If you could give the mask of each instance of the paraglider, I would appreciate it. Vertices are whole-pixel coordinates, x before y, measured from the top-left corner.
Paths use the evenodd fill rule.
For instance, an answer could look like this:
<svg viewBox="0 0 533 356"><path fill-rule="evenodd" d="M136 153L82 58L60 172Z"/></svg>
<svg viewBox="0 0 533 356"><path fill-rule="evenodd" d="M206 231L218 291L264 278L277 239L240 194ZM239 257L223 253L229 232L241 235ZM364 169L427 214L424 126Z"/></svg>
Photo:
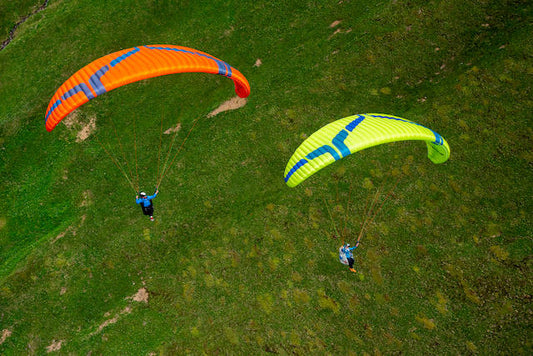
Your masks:
<svg viewBox="0 0 533 356"><path fill-rule="evenodd" d="M145 192L140 192L136 197L136 204L140 204L141 207L144 215L148 215L149 216L151 221L154 221L153 213L154 213L153 199L156 197L159 192L156 188L155 194L151 195L152 196L147 196Z"/></svg>
<svg viewBox="0 0 533 356"><path fill-rule="evenodd" d="M213 56L201 51L187 47L166 45L144 45L118 51L104 56L95 60L76 72L58 88L50 101L45 114L45 126L47 131L51 132L66 116L77 108L100 95L124 85L149 78L178 73L204 73L217 74L231 79L234 84L236 94L243 99L250 95L250 86L243 74L227 63ZM159 164L160 151L158 155L158 174L155 194L151 196L140 194L136 198L136 203L141 205L144 214L149 216L153 221L153 205L151 200L157 196L159 186L165 175L174 162L178 154L198 120L198 117L194 122L189 132L172 160L170 153L174 145L174 141L177 136L177 130L161 170ZM121 166L121 159L114 157L114 150L106 148L97 138L96 140L120 171L135 192L139 192L139 183L135 179L132 170L128 173L126 168ZM123 160L128 168L127 159L118 134L115 130ZM135 152L135 166L137 170L137 143L135 139L131 140L136 147L128 151ZM163 122L161 117L161 128L159 150L161 150L162 127ZM135 135L135 121L133 121L133 127Z"/></svg>
<svg viewBox="0 0 533 356"><path fill-rule="evenodd" d="M106 92L130 83L149 78L170 74L189 72L200 72L216 74L230 78L235 83L235 90L238 96L244 98L250 94L250 86L243 74L225 62L206 53L186 47L171 45L144 45L111 53L92 62L79 70L60 86L52 97L45 114L46 128L50 133L60 121L71 112L85 103Z"/></svg>
<svg viewBox="0 0 533 356"><path fill-rule="evenodd" d="M343 244L339 249L339 259L342 264L347 265L349 266L349 270L352 272L356 273L357 271L353 268L354 264L353 252L351 252L359 246L359 241L357 241L356 245L352 247L351 247L349 243Z"/></svg>
<svg viewBox="0 0 533 356"><path fill-rule="evenodd" d="M436 132L419 124L396 116L381 114L359 114L335 121L323 127L314 133L301 144L289 160L284 173L284 180L289 187L294 187L302 182L326 166L351 154L369 147L390 142L406 140L425 140L428 148L428 158L434 163L444 163L450 156L449 144Z"/></svg>
<svg viewBox="0 0 533 356"><path fill-rule="evenodd" d="M421 140L426 142L428 150L428 157L433 163L437 164L446 162L450 155L450 147L444 138L436 132L419 124L397 116L382 114L360 114L351 116L338 120L326 125L311 135L299 146L290 159L286 166L284 174L284 180L289 187L294 187L328 165L349 155L370 147L391 142L407 140ZM354 268L353 250L358 247L362 236L366 228L378 214L386 200L391 196L398 181L379 205L378 201L381 193L379 189L376 194L369 209L365 210L363 222L355 247L343 243L338 250L340 263L349 266L350 271L357 272ZM325 199L323 204L327 209L337 235L342 236L344 231L338 232ZM347 204L346 212L350 211Z"/></svg>

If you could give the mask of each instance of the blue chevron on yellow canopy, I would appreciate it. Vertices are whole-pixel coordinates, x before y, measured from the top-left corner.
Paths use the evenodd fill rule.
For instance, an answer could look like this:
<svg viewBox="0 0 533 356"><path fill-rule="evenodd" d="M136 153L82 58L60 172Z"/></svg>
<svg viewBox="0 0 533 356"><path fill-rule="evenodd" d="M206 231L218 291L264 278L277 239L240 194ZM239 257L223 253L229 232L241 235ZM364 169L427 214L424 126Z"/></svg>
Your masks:
<svg viewBox="0 0 533 356"><path fill-rule="evenodd" d="M415 122L391 115L370 113L350 116L330 123L315 132L300 145L290 159L284 173L285 181L289 187L294 187L318 171L330 164L344 157L369 147L391 142L409 140L420 140L426 142L428 150L428 158L434 163L438 164L447 161L450 155L450 149L448 143L436 132Z"/></svg>

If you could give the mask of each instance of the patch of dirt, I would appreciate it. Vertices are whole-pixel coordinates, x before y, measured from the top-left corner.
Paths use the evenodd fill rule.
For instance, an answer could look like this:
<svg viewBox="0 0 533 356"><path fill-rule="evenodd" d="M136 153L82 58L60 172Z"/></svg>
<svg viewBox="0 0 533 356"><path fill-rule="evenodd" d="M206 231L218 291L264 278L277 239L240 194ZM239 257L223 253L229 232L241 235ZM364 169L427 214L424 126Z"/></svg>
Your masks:
<svg viewBox="0 0 533 356"><path fill-rule="evenodd" d="M61 348L62 344L64 341L65 340L61 340L57 341L53 340L52 344L46 347L47 353L53 352L55 351L59 351Z"/></svg>
<svg viewBox="0 0 533 356"><path fill-rule="evenodd" d="M86 215L84 215L86 214L82 215L80 225L79 223L78 227L82 227L81 226L84 222L86 218ZM74 234L75 236L75 233Z"/></svg>
<svg viewBox="0 0 533 356"><path fill-rule="evenodd" d="M210 118L215 116L222 112L233 110L243 107L246 103L247 102L246 98L241 98L237 96L236 96L221 104L219 107L208 114L207 117Z"/></svg>
<svg viewBox="0 0 533 356"><path fill-rule="evenodd" d="M261 59L258 58L254 64L253 67L258 67L262 65L262 63Z"/></svg>
<svg viewBox="0 0 533 356"><path fill-rule="evenodd" d="M11 336L12 332L11 331L7 329L3 329L0 338L0 345L4 343L7 338Z"/></svg>
<svg viewBox="0 0 533 356"><path fill-rule="evenodd" d="M172 133L176 133L176 132L180 131L181 127L181 123L179 123L174 127L172 127L168 129L165 132L164 130L164 134L168 134L167 135Z"/></svg>
<svg viewBox="0 0 533 356"><path fill-rule="evenodd" d="M87 139L96 129L96 118L97 117L93 116L89 118L89 122L85 123L80 120L76 110L71 113L64 119L61 121L69 130L73 130L77 131L76 138L76 142L81 142Z"/></svg>
<svg viewBox="0 0 533 356"><path fill-rule="evenodd" d="M78 125L78 120L79 122L78 115L78 111L76 110L74 110L61 121L69 130L74 128L75 125Z"/></svg>
<svg viewBox="0 0 533 356"><path fill-rule="evenodd" d="M81 142L88 138L95 130L96 128L96 116L95 118L94 116L90 118L89 123L88 123L78 132L76 142Z"/></svg>
<svg viewBox="0 0 533 356"><path fill-rule="evenodd" d="M119 321L120 317L123 315L129 314L133 311L131 305L129 305L119 312L113 317L106 320L101 324L98 327L94 332L90 333L90 336L100 333L106 327ZM133 295L124 299L132 300L136 302L141 302L148 303L149 294L146 288L142 287ZM103 316L107 318L113 314L110 312L106 312Z"/></svg>
<svg viewBox="0 0 533 356"><path fill-rule="evenodd" d="M72 226L69 226L66 230L57 235L51 242L51 244L53 244L58 240L65 236L70 230L71 232Z"/></svg>
<svg viewBox="0 0 533 356"><path fill-rule="evenodd" d="M332 38L334 36L340 33L349 33L353 30L350 28L346 30L338 29L336 29L334 33L328 37L328 40Z"/></svg>
<svg viewBox="0 0 533 356"><path fill-rule="evenodd" d="M131 313L131 307L127 305L120 313L115 315L115 317L108 319L101 324L96 331L90 334L91 336L101 332L103 329L109 325L116 323L121 315L127 314Z"/></svg>
<svg viewBox="0 0 533 356"><path fill-rule="evenodd" d="M99 326L97 332L101 332L103 329L109 325L116 323L118 321L119 315L116 315L116 316L110 319L108 319L105 321L100 325Z"/></svg>
<svg viewBox="0 0 533 356"><path fill-rule="evenodd" d="M132 299L133 301L140 302L148 303L149 294L145 288L140 288L135 295L132 296L127 299Z"/></svg>
<svg viewBox="0 0 533 356"><path fill-rule="evenodd" d="M353 30L351 28L344 30L340 28L337 28L334 32L334 33L329 36L328 39L329 40L334 36L340 33L349 33ZM341 22L342 21L336 20L329 25L329 28L334 28L338 26Z"/></svg>

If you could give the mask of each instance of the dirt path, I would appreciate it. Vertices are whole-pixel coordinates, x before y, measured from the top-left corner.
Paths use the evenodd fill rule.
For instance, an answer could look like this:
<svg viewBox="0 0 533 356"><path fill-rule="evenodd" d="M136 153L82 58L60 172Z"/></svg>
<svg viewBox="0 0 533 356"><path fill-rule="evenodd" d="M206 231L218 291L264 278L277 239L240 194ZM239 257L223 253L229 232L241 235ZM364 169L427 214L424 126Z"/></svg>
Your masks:
<svg viewBox="0 0 533 356"><path fill-rule="evenodd" d="M39 12L45 9L48 5L49 0L45 0L45 1L41 6L34 10L28 15L25 16L15 24L9 33L7 39L3 41L0 45L0 51L4 49L14 38L17 28L29 18Z"/></svg>

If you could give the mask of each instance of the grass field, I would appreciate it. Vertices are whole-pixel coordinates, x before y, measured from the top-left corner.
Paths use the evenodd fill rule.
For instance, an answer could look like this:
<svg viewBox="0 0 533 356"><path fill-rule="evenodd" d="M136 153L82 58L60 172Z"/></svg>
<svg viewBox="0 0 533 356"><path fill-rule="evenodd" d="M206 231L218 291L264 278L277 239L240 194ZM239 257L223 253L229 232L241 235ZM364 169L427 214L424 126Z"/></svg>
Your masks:
<svg viewBox="0 0 533 356"><path fill-rule="evenodd" d="M11 42L0 51L0 281L0 354L203 354L499 354L532 354L532 163L533 6L526 0L371 1L367 0L306 1L109 1L49 0L42 11L36 11L45 1L0 1L0 43L19 21ZM133 83L98 97L70 114L71 126L60 124L51 134L44 129L44 114L54 91L75 71L102 55L143 44L173 44L195 48L218 57L243 72L252 87L246 106L208 118L208 114L235 95L231 79L207 74L179 74ZM283 182L284 167L299 143L323 125L346 116L370 111L402 116L438 131L450 143L451 159L439 166L428 161L424 142L400 142L367 149L333 164L291 190ZM196 125L163 181L155 203L156 221L151 223L134 203L135 194L101 145L116 153L122 145L130 165L137 158L141 188L151 193L156 183L160 152L170 149L173 137L159 132L181 124L173 152ZM381 187L388 190L400 176L399 184L363 237L355 257L357 275L339 263L333 225L346 226L348 239L355 242L365 215L366 202ZM84 141L76 138L81 129L92 122L94 129Z"/></svg>

